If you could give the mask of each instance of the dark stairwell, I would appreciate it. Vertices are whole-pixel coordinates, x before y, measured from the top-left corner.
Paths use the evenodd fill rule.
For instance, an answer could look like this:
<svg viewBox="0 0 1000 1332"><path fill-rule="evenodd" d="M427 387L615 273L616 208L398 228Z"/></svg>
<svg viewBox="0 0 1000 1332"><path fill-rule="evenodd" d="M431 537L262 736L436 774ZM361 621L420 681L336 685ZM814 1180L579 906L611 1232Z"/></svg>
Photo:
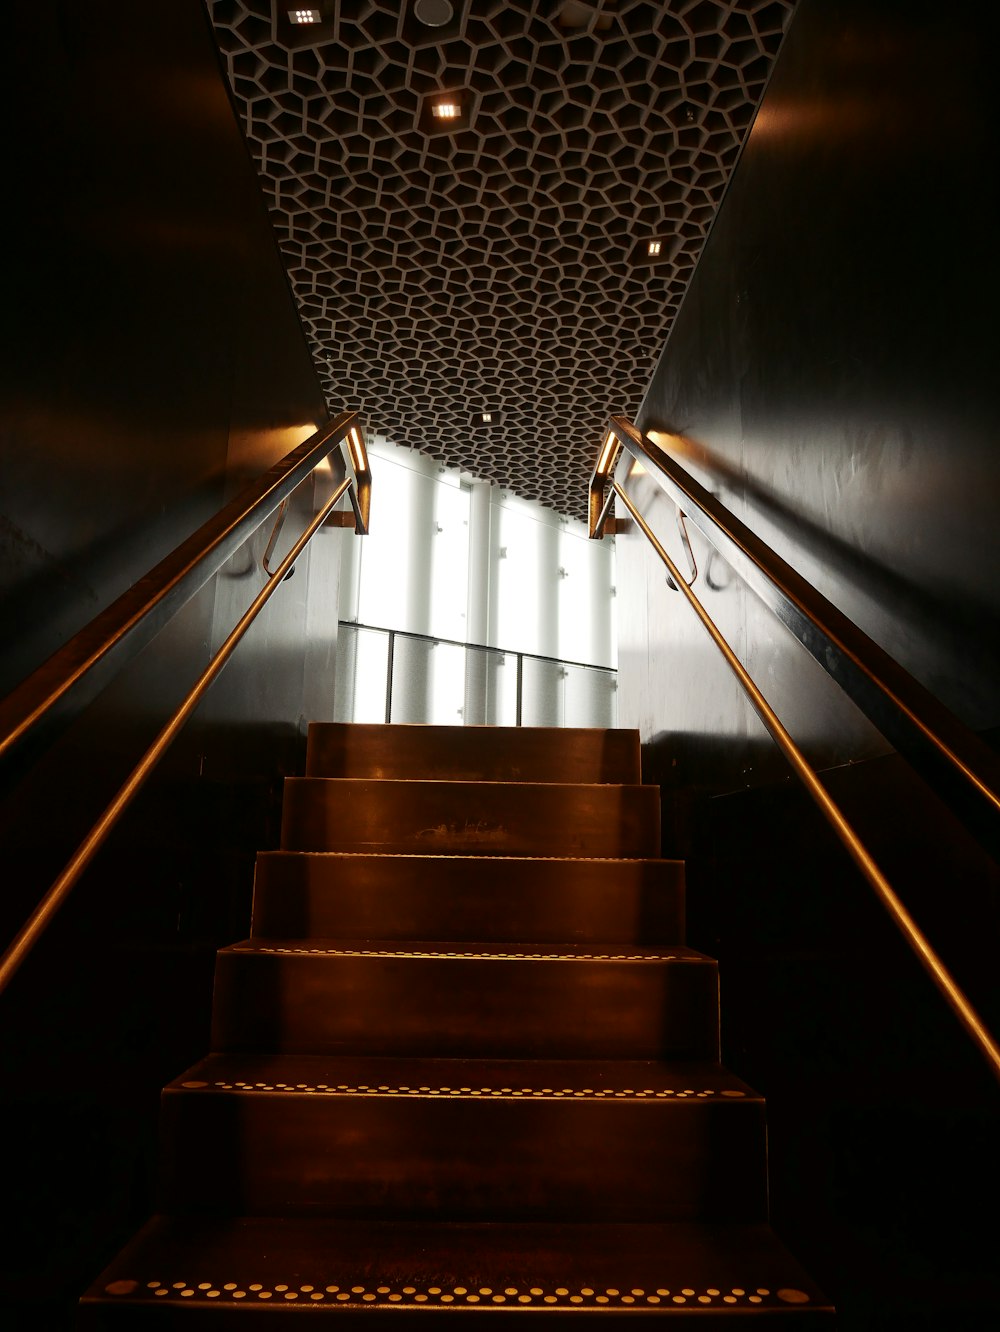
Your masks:
<svg viewBox="0 0 1000 1332"><path fill-rule="evenodd" d="M988 6L808 3L802 4L759 132L748 147L701 277L641 419L645 428L683 433L757 514L759 527L981 734L996 735L996 269L984 165L991 160L995 118ZM18 191L3 220L10 263L1 456L3 688L11 687L189 531L248 475L257 475L326 412L199 9L180 4L132 12L126 29L112 8L9 6L10 176ZM996 1095L910 961L731 700L733 696L673 619L659 570L653 598L619 537L620 595L631 586L644 606L639 637L622 645L643 676L633 697L644 745L644 778L663 789L664 852L686 858L692 946L721 960L724 1062L768 1100L772 1219L836 1302L845 1329L976 1329L996 1323ZM254 852L277 845L281 776L303 770L302 716L319 715L299 600L270 624L283 669L234 664L213 712L149 790L4 1003L2 1053L7 1195L0 1300L5 1327L72 1327L79 1293L152 1210L159 1089L207 1050L214 950L246 933ZM4 933L14 931L209 651L217 601L212 589L65 734L50 759L22 758L3 775ZM890 872L909 878L973 991L995 1007L996 869L968 850L894 762L840 741L853 727L841 718L818 752ZM781 683L809 734L823 732L831 716L824 685L797 671L734 590L735 628ZM248 561L220 581L220 607L251 578Z"/></svg>

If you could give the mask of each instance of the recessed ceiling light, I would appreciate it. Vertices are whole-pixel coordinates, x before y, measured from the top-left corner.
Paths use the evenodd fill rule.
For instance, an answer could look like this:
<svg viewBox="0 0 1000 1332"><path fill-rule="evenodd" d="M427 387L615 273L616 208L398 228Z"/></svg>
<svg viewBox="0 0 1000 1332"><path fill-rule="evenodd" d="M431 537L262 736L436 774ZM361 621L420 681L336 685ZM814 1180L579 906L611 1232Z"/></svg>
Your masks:
<svg viewBox="0 0 1000 1332"><path fill-rule="evenodd" d="M454 9L450 0L416 0L414 7L414 14L418 21L425 25L434 27L446 25L454 17Z"/></svg>
<svg viewBox="0 0 1000 1332"><path fill-rule="evenodd" d="M475 93L468 89L439 90L424 97L421 102L416 127L419 132L426 134L454 134L469 128L472 123L477 99Z"/></svg>
<svg viewBox="0 0 1000 1332"><path fill-rule="evenodd" d="M314 8L304 8L300 9L291 9L287 11L289 19L291 23L300 25L309 24L317 24L321 22L321 15L319 10Z"/></svg>
<svg viewBox="0 0 1000 1332"><path fill-rule="evenodd" d="M662 243L657 240L651 240L648 244L647 254L651 256L657 256L661 253Z"/></svg>
<svg viewBox="0 0 1000 1332"><path fill-rule="evenodd" d="M472 412L472 426L481 426L494 427L501 424L503 419L503 413L495 407L487 410Z"/></svg>

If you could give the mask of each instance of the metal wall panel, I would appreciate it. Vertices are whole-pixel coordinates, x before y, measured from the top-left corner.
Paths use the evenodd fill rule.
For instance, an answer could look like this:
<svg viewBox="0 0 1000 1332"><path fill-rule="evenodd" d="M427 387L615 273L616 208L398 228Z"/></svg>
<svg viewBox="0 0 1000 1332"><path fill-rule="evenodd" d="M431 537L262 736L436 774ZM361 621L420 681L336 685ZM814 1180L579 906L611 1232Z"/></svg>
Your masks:
<svg viewBox="0 0 1000 1332"><path fill-rule="evenodd" d="M644 429L683 436L682 461L753 528L967 723L980 731L1000 722L1000 595L994 575L1000 556L995 510L1000 484L995 383L997 283L993 228L985 181L996 124L987 11L983 6L804 1L792 24L764 101L638 418ZM622 721L639 720L647 739L664 730L698 738L702 759L718 738L735 739L715 765L718 780L739 786L776 773L757 724L711 662L714 650L641 549L641 534L618 536ZM880 740L847 709L842 711L803 654L715 562L699 582L710 610L729 625L764 688L820 763L847 762L879 752ZM671 535L673 515L664 511L657 526Z"/></svg>
<svg viewBox="0 0 1000 1332"><path fill-rule="evenodd" d="M213 513L246 479L265 470L327 414L200 0L135 5L10 2L0 18L4 55L3 355L0 359L0 692L12 687ZM18 1227L8 1235L0 1268L0 1321L6 1326L70 1326L79 1290L153 1201L148 1149L159 1087L205 1049L214 946L248 929L253 851L268 839L278 781L264 774L299 743L301 715L332 701L332 648L316 637L303 664L306 630L319 613L303 594L315 569L305 560L209 697L210 706L140 797L4 997L0 1063L6 1072L0 1115L18 1146L4 1185ZM202 667L227 615L244 610L263 575L208 584L40 760L22 755L0 775L4 944L27 915ZM328 624L335 638L340 533L320 533ZM289 533L312 504L311 493L288 518ZM261 665L264 646L280 664Z"/></svg>
<svg viewBox="0 0 1000 1332"><path fill-rule="evenodd" d="M4 246L9 283L2 306L5 352L0 368L0 689L7 690L194 529L245 479L266 469L326 414L252 168L218 65L204 9L197 1L122 9L114 4L39 6L21 0L5 9L8 182ZM204 659L207 637L177 649L194 664ZM175 677L178 663L172 650L168 677Z"/></svg>

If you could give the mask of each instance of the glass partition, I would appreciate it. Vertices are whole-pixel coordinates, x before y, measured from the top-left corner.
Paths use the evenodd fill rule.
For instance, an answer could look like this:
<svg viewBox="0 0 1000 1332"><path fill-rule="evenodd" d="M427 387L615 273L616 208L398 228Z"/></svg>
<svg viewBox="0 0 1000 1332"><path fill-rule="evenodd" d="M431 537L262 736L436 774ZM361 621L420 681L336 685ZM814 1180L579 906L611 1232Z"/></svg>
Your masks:
<svg viewBox="0 0 1000 1332"><path fill-rule="evenodd" d="M463 710L464 724L488 724L512 726L518 724L517 709L518 686L517 655L490 648L468 646L466 652L465 700Z"/></svg>
<svg viewBox="0 0 1000 1332"><path fill-rule="evenodd" d="M334 720L341 721L453 725L466 724L545 726L615 727L617 718L615 669L556 660L535 655L464 644L445 639L341 621L339 634Z"/></svg>
<svg viewBox="0 0 1000 1332"><path fill-rule="evenodd" d="M554 661L525 655L522 670L522 691L521 724L563 727L614 727L616 723L616 672L580 664Z"/></svg>
<svg viewBox="0 0 1000 1332"><path fill-rule="evenodd" d="M390 636L386 631L341 622L339 627L335 687L335 719L359 722L384 722L386 718L386 691L389 674L389 648Z"/></svg>
<svg viewBox="0 0 1000 1332"><path fill-rule="evenodd" d="M398 723L425 723L443 725L462 725L465 678L465 648L446 641L395 633L392 663L391 704L390 721Z"/></svg>

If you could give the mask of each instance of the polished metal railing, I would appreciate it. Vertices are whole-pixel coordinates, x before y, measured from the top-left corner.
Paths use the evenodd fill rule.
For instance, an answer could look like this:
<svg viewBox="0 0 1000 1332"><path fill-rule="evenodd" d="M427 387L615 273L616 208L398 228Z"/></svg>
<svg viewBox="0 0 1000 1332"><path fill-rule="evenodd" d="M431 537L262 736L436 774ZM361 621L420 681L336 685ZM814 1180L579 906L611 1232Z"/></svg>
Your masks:
<svg viewBox="0 0 1000 1332"><path fill-rule="evenodd" d="M466 654L466 663L478 657L502 666L508 657L514 661L513 717L508 713L511 724L518 726L525 724L563 724L551 719L541 722L525 721L525 714L534 715L537 710L525 681L525 663L543 670L550 669L565 677L572 673L604 683L610 695L616 687L617 673L614 668L527 652L464 642L417 632L370 625L351 620L339 621L341 653L352 632L382 636L386 643L384 706L383 721L388 724L394 719L394 697L396 650L397 641L425 645L428 649L442 647L460 650ZM613 726L615 720L609 716L575 717L570 725ZM351 715L338 716L337 720L354 721L353 707L348 706ZM425 715L420 717L408 716L408 721L421 722L431 719ZM498 724L505 724L503 717L497 717ZM342 680L342 672L338 672L338 680Z"/></svg>
<svg viewBox="0 0 1000 1332"><path fill-rule="evenodd" d="M600 539L609 528L611 505L617 496L666 568L672 585L684 595L787 761L975 1044L1000 1080L1000 1047L898 896L781 721L692 590L693 578L686 580L614 474L622 452L630 456L674 502L692 564L684 520L695 526L867 715L869 719L956 812L986 848L996 854L1000 807L995 756L925 689L659 447L627 420L613 417L590 482L589 509L591 539Z"/></svg>
<svg viewBox="0 0 1000 1332"><path fill-rule="evenodd" d="M336 447L345 447L350 469L273 571L264 564L267 582L148 749L0 959L0 993L4 990L39 939L99 849L234 652L240 641L320 527L341 517L333 511L346 493L352 503L354 530L363 536L368 530L372 479L357 414L343 413L286 456L262 478L254 482L43 665L0 705L0 757L10 753L98 674L105 678L111 664L118 668L135 655L277 509L279 515L266 552L270 556L289 496Z"/></svg>

